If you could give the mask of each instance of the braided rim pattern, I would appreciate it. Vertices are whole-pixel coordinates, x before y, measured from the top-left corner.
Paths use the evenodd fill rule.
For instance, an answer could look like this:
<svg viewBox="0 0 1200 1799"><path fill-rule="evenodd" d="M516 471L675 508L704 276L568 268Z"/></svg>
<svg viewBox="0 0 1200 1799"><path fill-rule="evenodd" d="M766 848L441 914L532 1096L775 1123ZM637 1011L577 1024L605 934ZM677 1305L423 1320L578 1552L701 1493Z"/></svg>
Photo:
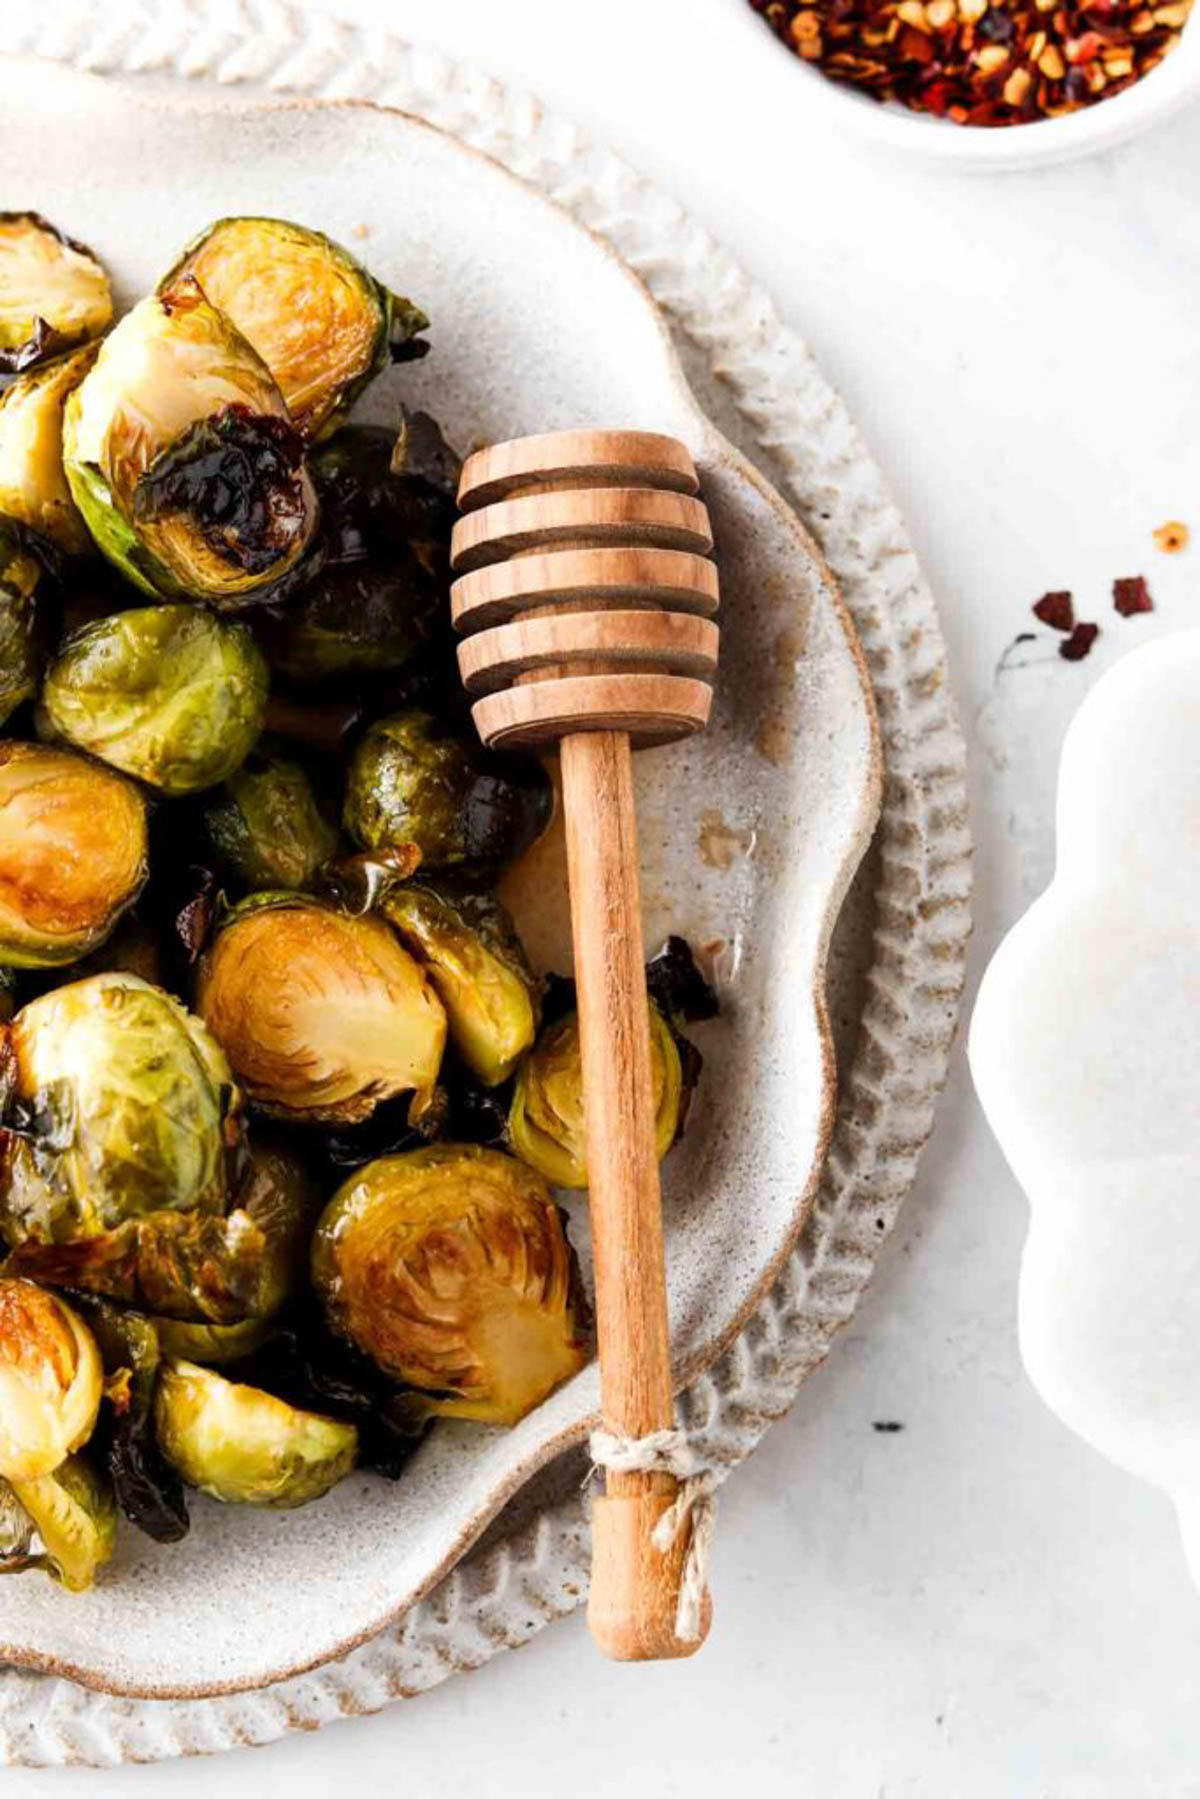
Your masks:
<svg viewBox="0 0 1200 1799"><path fill-rule="evenodd" d="M707 1459L730 1466L748 1456L852 1315L916 1170L946 1073L963 984L971 886L964 747L948 688L937 610L881 476L801 340L782 323L767 296L679 205L569 123L489 77L391 35L307 15L275 0L71 0L14 21L8 47L106 75L153 72L314 97L367 99L417 115L496 159L601 235L639 275L672 324L727 388L748 438L779 488L791 499L839 580L868 662L880 721L885 767L873 944L853 1064L843 1080L833 1144L810 1218L782 1274L736 1342L682 1398L682 1421ZM255 1692L191 1701L129 1700L85 1690L64 1679L12 1670L0 1673L0 1762L25 1766L110 1766L264 1743L417 1694L516 1645L581 1603L587 1587L589 1538L582 1495L551 1505L508 1535L491 1534L435 1591L386 1632L335 1663Z"/></svg>

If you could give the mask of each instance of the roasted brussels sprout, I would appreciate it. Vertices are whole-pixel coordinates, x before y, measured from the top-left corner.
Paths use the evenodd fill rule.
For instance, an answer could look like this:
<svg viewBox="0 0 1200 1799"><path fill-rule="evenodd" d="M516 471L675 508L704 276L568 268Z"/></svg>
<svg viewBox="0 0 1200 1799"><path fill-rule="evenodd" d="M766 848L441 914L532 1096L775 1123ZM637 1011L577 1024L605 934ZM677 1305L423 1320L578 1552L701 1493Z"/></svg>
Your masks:
<svg viewBox="0 0 1200 1799"><path fill-rule="evenodd" d="M514 1153L558 1187L575 1189L587 1187L586 1136L578 1014L572 1011L542 1031L535 1048L518 1070L509 1119L509 1141ZM682 1076L680 1056L674 1035L656 1006L650 1005L651 1060L657 1147L661 1159L676 1139L680 1111Z"/></svg>
<svg viewBox="0 0 1200 1799"><path fill-rule="evenodd" d="M107 275L89 249L66 236L36 212L1 212L0 217L0 372L17 373L72 345L101 334L111 322L113 306Z"/></svg>
<svg viewBox="0 0 1200 1799"><path fill-rule="evenodd" d="M535 759L497 755L442 730L428 712L397 713L372 725L357 748L349 766L343 822L350 835L366 850L409 842L419 846L424 864L433 869L454 866L482 870L496 868L520 855L549 824L554 795L545 771Z"/></svg>
<svg viewBox="0 0 1200 1799"><path fill-rule="evenodd" d="M22 1557L21 1568L42 1568L70 1592L82 1592L93 1586L98 1570L111 1559L116 1546L117 1514L114 1492L108 1480L84 1457L73 1454L50 1473L13 1484L13 1495L28 1516L42 1543L42 1553Z"/></svg>
<svg viewBox="0 0 1200 1799"><path fill-rule="evenodd" d="M292 895L259 895L234 909L202 961L197 997L198 1010L224 1048L250 1100L269 1114L314 1123L350 1123L368 1117L382 1098L413 1091L418 1110L436 1082L446 1035L445 1012L421 969L380 919L344 915L319 901Z"/></svg>
<svg viewBox="0 0 1200 1799"><path fill-rule="evenodd" d="M0 512L34 529L68 555L85 555L94 547L83 512L75 502L64 465L63 433L66 405L96 361L97 345L88 345L17 377L0 395Z"/></svg>
<svg viewBox="0 0 1200 1799"><path fill-rule="evenodd" d="M202 600L220 610L256 600L300 559L316 525L316 502L299 435L289 421L283 399L265 364L227 317L210 303L194 280L184 278L133 307L102 344L94 366L67 403L63 439L66 473L74 499L100 549L135 583L153 596Z"/></svg>
<svg viewBox="0 0 1200 1799"><path fill-rule="evenodd" d="M122 777L71 750L9 741L0 745L0 963L18 967L54 967L77 960L103 942L140 891L147 877L147 828L144 802L135 787Z"/></svg>
<svg viewBox="0 0 1200 1799"><path fill-rule="evenodd" d="M286 221L259 217L230 217L214 223L191 244L166 280L168 288L181 277L193 276L214 306L224 312L259 354L278 384L294 423L309 439L325 431L389 362L422 354L428 345L413 340L429 321L412 303L389 292L344 249L319 232Z"/></svg>
<svg viewBox="0 0 1200 1799"><path fill-rule="evenodd" d="M99 974L46 993L24 1006L6 1030L13 1087L1 1122L9 1128L6 1179L0 1191L0 1230L12 1245L31 1237L46 1244L94 1235L160 1209L221 1213L226 1203L226 1151L236 1125L237 1091L224 1055L203 1024L170 995L131 975Z"/></svg>
<svg viewBox="0 0 1200 1799"><path fill-rule="evenodd" d="M169 1362L163 1370L156 1399L156 1419L160 1446L185 1481L220 1500L283 1509L298 1507L325 1494L355 1466L358 1436L353 1425L294 1407L266 1392L233 1382L207 1368L187 1362Z"/></svg>
<svg viewBox="0 0 1200 1799"><path fill-rule="evenodd" d="M257 1352L271 1337L274 1327L270 1319L252 1318L229 1324L222 1324L160 1317L155 1321L163 1354L178 1360L191 1361L207 1366L222 1366L240 1362Z"/></svg>
<svg viewBox="0 0 1200 1799"><path fill-rule="evenodd" d="M177 604L132 609L87 625L67 640L46 674L38 720L45 735L62 738L168 794L179 795L210 787L229 776L241 765L261 732L267 695L268 669L247 627L220 620L198 608Z"/></svg>
<svg viewBox="0 0 1200 1799"><path fill-rule="evenodd" d="M3 1276L0 1280L0 1478L17 1486L52 1472L91 1436L102 1398L103 1368L95 1339L76 1312L63 1300L25 1280Z"/></svg>
<svg viewBox="0 0 1200 1799"><path fill-rule="evenodd" d="M537 986L509 916L495 896L416 880L393 889L382 901L380 910L412 953L428 967L430 978L446 1010L450 1040L467 1067L488 1087L505 1081L534 1040L537 1026Z"/></svg>
<svg viewBox="0 0 1200 1799"><path fill-rule="evenodd" d="M181 1480L159 1451L154 1422L154 1402L163 1352L156 1322L92 1296L77 1295L75 1299L96 1339L105 1371L105 1400L89 1446L89 1456L107 1469L120 1510L153 1540L167 1544L181 1540L189 1530L189 1516Z"/></svg>
<svg viewBox="0 0 1200 1799"><path fill-rule="evenodd" d="M42 604L54 584L45 543L19 523L0 515L0 728L5 725L15 709L36 695L42 667L45 629Z"/></svg>
<svg viewBox="0 0 1200 1799"><path fill-rule="evenodd" d="M574 1260L558 1210L541 1176L505 1154L476 1146L436 1145L369 1163L342 1186L323 1213L313 1241L313 1279L332 1326L396 1379L428 1392L431 1412L512 1425L583 1365Z"/></svg>
<svg viewBox="0 0 1200 1799"><path fill-rule="evenodd" d="M338 847L338 830L322 811L306 773L298 764L279 757L252 756L204 808L205 833L222 867L246 890L291 890L305 888Z"/></svg>

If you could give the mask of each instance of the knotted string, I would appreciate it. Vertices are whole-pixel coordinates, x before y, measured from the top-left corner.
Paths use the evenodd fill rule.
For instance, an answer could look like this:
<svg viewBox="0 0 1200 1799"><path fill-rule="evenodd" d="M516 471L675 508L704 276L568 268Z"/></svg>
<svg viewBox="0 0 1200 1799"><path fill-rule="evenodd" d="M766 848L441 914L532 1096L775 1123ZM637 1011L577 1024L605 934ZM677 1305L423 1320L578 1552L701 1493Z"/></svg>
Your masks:
<svg viewBox="0 0 1200 1799"><path fill-rule="evenodd" d="M709 1562L716 1518L715 1492L730 1470L707 1463L683 1430L664 1429L640 1438L628 1438L599 1428L590 1435L591 1468L620 1473L666 1473L679 1481L679 1493L657 1522L651 1539L660 1553L667 1554L690 1526L690 1540L681 1578L674 1631L680 1642L693 1643L700 1639Z"/></svg>

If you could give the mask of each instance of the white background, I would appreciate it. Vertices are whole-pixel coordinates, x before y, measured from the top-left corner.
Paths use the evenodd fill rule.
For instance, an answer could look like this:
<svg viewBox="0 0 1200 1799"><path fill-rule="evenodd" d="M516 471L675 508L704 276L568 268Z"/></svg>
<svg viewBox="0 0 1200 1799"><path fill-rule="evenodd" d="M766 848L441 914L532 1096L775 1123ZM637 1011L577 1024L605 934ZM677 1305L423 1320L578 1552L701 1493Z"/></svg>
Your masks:
<svg viewBox="0 0 1200 1799"><path fill-rule="evenodd" d="M593 1654L580 1617L547 1630L528 1648L378 1717L240 1756L111 1774L0 1774L3 1799L49 1791L69 1797L363 1793L429 1798L784 1793L823 1799L1069 1799L1200 1794L1200 1598L1188 1584L1168 1504L1102 1463L1054 1422L1023 1379L1014 1339L1015 1284L1026 1209L975 1108L960 1055L920 1177L865 1304L791 1414L725 1490L715 1571L717 1626L698 1661L659 1668L612 1668ZM688 204L768 288L844 394L897 491L939 600L972 760L978 891L973 973L1048 870L1053 759L1064 720L1101 666L1152 631L1200 622L1200 388L1197 377L1200 276L1200 110L1100 159L1031 175L955 176L872 154L805 117L801 80L743 0L343 0L330 10L464 56L573 115ZM1075 669L1055 658L996 684L995 665L1042 591L1059 586L1105 628L1096 655ZM1147 575L1160 608L1151 621L1120 622L1110 608L1113 577ZM1170 516L1190 521L1198 539L1190 555L1163 557L1150 532Z"/></svg>

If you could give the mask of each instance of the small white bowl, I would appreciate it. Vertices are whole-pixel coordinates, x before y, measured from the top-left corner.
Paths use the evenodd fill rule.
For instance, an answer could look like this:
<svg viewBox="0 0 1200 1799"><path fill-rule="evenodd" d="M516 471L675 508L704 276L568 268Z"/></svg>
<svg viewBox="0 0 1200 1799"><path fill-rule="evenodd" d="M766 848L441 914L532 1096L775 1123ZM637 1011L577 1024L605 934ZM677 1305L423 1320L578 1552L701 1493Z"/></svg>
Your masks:
<svg viewBox="0 0 1200 1799"><path fill-rule="evenodd" d="M831 128L856 132L862 139L933 162L969 169L1030 169L1111 148L1158 123L1200 98L1200 0L1195 15L1185 26L1179 44L1155 69L1118 95L1066 115L1011 127L963 126L891 103L882 104L853 89L828 79L814 66L797 57L762 20L756 20L779 54L787 57L797 73L803 105L825 109Z"/></svg>

